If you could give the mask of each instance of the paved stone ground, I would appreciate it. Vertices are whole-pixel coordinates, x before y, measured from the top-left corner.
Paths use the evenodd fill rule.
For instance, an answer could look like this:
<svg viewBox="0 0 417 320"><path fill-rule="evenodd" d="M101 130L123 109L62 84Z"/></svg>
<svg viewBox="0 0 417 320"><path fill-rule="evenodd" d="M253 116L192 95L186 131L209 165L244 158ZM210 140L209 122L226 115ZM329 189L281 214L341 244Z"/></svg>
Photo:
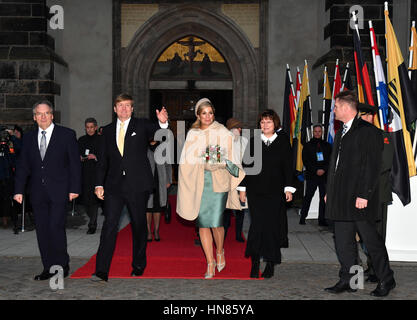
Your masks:
<svg viewBox="0 0 417 320"><path fill-rule="evenodd" d="M355 293L346 293L335 295L326 293L323 288L334 285L338 280L338 265L333 246L331 233L316 226L317 221L308 221L306 226L299 226L297 214L289 214L290 248L283 250L283 263L275 268L275 277L267 280L224 280L140 279L110 279L108 283L95 283L88 279L65 279L65 290L52 291L49 286L49 281L34 281L33 277L41 271L42 267L36 244L35 232L27 232L14 236L9 228L0 232L0 300L150 300L157 301L190 300L207 301L214 300L226 302L231 300L236 301L303 300L315 299L324 300L381 300L368 294L377 286L373 284L365 284L365 288ZM71 272L82 266L97 249L99 233L92 236L86 236L86 219L81 216L70 217L69 242L69 250L80 254L71 254ZM417 300L417 263L396 263L390 263L395 273L397 286L385 300ZM81 250L74 250L82 245L86 246ZM247 231L248 223L246 219L244 230ZM201 269L202 274L206 271Z"/></svg>
<svg viewBox="0 0 417 320"><path fill-rule="evenodd" d="M375 284L365 284L365 288L355 293L345 293L338 295L327 294L323 288L337 283L338 265L330 263L283 263L275 268L276 273L273 278L266 280L215 280L151 279L110 279L108 283L95 283L88 279L73 279L65 278L64 289L56 291L50 290L49 281L34 281L33 277L42 267L38 258L0 257L0 300L105 300L109 299L124 300L235 300L300 300L307 299L334 300L372 300L376 299L368 294L375 288ZM417 300L417 292L415 288L417 276L417 269L415 265L400 264L392 264L397 282L397 286L386 299ZM89 259L81 258L71 258L72 271L82 266Z"/></svg>

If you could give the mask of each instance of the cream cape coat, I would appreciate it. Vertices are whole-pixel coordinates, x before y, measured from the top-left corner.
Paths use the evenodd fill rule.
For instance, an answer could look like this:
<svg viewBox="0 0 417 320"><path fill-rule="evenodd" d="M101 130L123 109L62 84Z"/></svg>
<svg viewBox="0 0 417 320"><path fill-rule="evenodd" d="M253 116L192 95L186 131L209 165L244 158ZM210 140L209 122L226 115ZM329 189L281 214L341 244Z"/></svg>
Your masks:
<svg viewBox="0 0 417 320"><path fill-rule="evenodd" d="M213 192L228 192L228 196L226 208L241 210L239 198L236 188L244 178L245 174L239 160L239 156L234 155L233 148L233 134L218 122L214 121L206 130L196 129L191 129L188 134L181 154L178 177L177 212L181 217L187 220L193 220L197 218L199 212L204 185L204 165L205 161L202 155L208 145L220 145L222 150L226 151L226 158L233 162L239 169L239 178L233 176L225 169L221 169L211 172L212 176Z"/></svg>

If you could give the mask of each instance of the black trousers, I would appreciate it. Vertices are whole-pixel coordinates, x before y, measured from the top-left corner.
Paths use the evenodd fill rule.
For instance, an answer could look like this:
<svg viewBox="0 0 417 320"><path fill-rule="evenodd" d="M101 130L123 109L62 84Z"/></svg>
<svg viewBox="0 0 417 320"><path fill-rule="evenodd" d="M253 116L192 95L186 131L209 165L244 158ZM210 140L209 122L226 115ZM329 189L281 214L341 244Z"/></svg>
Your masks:
<svg viewBox="0 0 417 320"><path fill-rule="evenodd" d="M149 195L149 192L142 192L134 195L120 195L106 194L104 202L104 211L105 219L100 238L100 243L97 254L96 263L96 272L102 272L108 274L110 267L116 243L120 218L123 207L126 205L128 210L131 222L133 246L132 258L132 268L146 268L146 262L147 229L146 212L146 207Z"/></svg>
<svg viewBox="0 0 417 320"><path fill-rule="evenodd" d="M96 229L97 227L97 220L99 204L97 203L93 203L91 204L85 205L85 207L89 220L88 228Z"/></svg>
<svg viewBox="0 0 417 320"><path fill-rule="evenodd" d="M230 226L231 216L234 212L235 213L236 221L236 228L235 232L236 238L237 239L242 237L242 233L244 216L244 211L242 210L234 210L226 209L223 215L224 225L225 234L225 238L226 238L228 229Z"/></svg>
<svg viewBox="0 0 417 320"><path fill-rule="evenodd" d="M313 198L317 188L319 188L319 196L320 200L319 205L319 213L318 222L325 222L325 206L324 197L326 193L326 183L323 181L318 181L314 179L307 179L306 182L306 192L303 201L302 209L300 214L302 219L305 219L308 215L309 210L312 199Z"/></svg>
<svg viewBox="0 0 417 320"><path fill-rule="evenodd" d="M67 252L66 222L67 212L67 201L62 201L58 202L54 199L49 197L46 192L44 192L41 199L32 199L32 205L35 222L36 232L38 244L44 269L44 271L49 271L51 266L58 265L64 267L69 264L69 256Z"/></svg>
<svg viewBox="0 0 417 320"><path fill-rule="evenodd" d="M351 267L358 264L358 256L357 245L355 237L356 232L358 232L361 239L364 243L372 260L376 276L382 281L387 281L393 278L393 272L390 268L388 254L383 239L377 231L375 224L368 221L334 221L335 235L335 243L337 256L341 267L339 274L342 281L348 283L353 275L349 273Z"/></svg>

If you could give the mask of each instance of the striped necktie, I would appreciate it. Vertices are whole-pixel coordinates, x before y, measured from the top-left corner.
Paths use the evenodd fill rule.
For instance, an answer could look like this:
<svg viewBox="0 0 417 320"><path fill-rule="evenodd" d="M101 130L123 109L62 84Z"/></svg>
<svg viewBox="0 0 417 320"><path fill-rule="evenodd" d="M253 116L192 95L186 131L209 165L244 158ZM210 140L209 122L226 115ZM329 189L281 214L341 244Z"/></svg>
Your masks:
<svg viewBox="0 0 417 320"><path fill-rule="evenodd" d="M118 142L117 143L120 154L123 156L124 146L125 135L124 124L123 122L120 122L120 126L118 138Z"/></svg>

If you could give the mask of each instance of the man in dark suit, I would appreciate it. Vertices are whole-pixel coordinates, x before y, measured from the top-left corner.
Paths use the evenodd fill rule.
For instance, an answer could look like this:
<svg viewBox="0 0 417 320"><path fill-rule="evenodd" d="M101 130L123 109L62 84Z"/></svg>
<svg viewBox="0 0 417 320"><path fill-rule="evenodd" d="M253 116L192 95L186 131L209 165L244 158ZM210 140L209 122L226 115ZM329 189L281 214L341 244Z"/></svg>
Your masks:
<svg viewBox="0 0 417 320"><path fill-rule="evenodd" d="M306 170L305 174L306 182L306 190L303 202L299 224L305 225L305 220L308 215L311 201L318 187L319 189L319 196L320 200L319 205L319 211L318 224L321 226L328 226L328 225L325 219L325 208L324 197L326 193L326 180L331 151L331 145L322 139L322 134L323 130L321 125L315 125L313 128L313 138L303 146L302 159Z"/></svg>
<svg viewBox="0 0 417 320"><path fill-rule="evenodd" d="M86 134L78 139L79 151L81 156L82 168L82 193L80 197L81 202L84 206L89 219L88 229L87 234L93 234L96 232L97 224L97 219L99 204L99 199L96 197L95 192L96 166L98 161L97 154L99 147L99 142L101 137L97 134L97 121L93 118L87 118L85 121L85 128Z"/></svg>
<svg viewBox="0 0 417 320"><path fill-rule="evenodd" d="M389 132L382 131L384 141L384 145L379 186L379 198L380 204L378 212L376 224L378 233L380 234L384 242L386 238L387 210L388 204L392 203L392 186L390 176L393 162L394 152L394 147L390 140ZM366 121L373 124L374 117L378 112L378 107L360 103L358 107L362 120ZM362 246L367 257L367 265L368 269L364 273L368 275L367 282L378 282L378 278L376 277L371 258L365 246Z"/></svg>
<svg viewBox="0 0 417 320"><path fill-rule="evenodd" d="M105 217L96 260L96 269L91 280L96 281L108 281L108 274L116 242L119 221L122 209L126 205L130 216L133 242L132 276L139 276L143 274L146 264L147 225L146 218L146 207L149 194L154 188L154 181L149 161L147 157L147 151L149 143L158 129L168 127L168 115L165 107L160 111L156 110L159 125L147 119L140 119L132 117L133 109L133 98L127 94L121 94L115 99L114 110L118 119L104 128L100 146L97 167L97 181L95 191L98 198L104 200L104 213Z"/></svg>
<svg viewBox="0 0 417 320"><path fill-rule="evenodd" d="M358 104L357 97L352 91L345 91L337 95L334 109L335 119L343 122L343 127L336 133L334 147L329 166L326 202L326 218L334 221L335 247L341 267L339 274L340 280L336 285L325 289L329 293L353 292L357 290L351 286L351 267L359 264L355 236L357 231L367 248L372 259L375 272L379 280L378 286L371 294L379 297L387 295L396 285L392 271L390 267L387 251L384 243L376 228L375 223L379 207L379 182L382 158L383 142L381 131L371 124L362 120L358 115Z"/></svg>
<svg viewBox="0 0 417 320"><path fill-rule="evenodd" d="M67 243L65 226L67 213L67 203L78 197L81 190L81 168L76 135L73 130L53 124L53 108L50 102L43 101L36 104L33 109L34 119L38 125L38 129L30 132L24 136L22 150L18 161L15 179L15 194L14 198L18 203L22 203L26 183L30 178L30 187L31 201L34 215L37 238L44 269L42 273L36 276L34 280L46 280L54 276L50 272L50 267L58 265L64 268L64 276L69 275L69 257L67 251Z"/></svg>

